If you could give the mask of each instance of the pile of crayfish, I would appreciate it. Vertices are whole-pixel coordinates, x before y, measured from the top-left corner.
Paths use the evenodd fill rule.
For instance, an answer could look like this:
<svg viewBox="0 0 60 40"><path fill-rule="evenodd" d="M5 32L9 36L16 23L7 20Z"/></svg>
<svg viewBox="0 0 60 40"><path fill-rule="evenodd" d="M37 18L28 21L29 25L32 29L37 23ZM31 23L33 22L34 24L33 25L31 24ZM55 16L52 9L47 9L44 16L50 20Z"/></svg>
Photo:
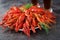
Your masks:
<svg viewBox="0 0 60 40"><path fill-rule="evenodd" d="M11 30L15 30L17 32L20 30L18 29L23 29L23 32L28 36L30 36L30 29L34 32L32 33L36 33L35 29L37 26L40 30L44 29L47 33L49 28L50 29L52 27L48 26L54 23L56 23L55 20L56 17L52 14L54 13L49 12L51 11L45 10L42 8L36 7L38 6L34 6L31 4L26 4L28 5L23 5L18 7L16 6L12 6L7 12L4 16L0 24L3 28L7 28L7 27L11 29Z"/></svg>

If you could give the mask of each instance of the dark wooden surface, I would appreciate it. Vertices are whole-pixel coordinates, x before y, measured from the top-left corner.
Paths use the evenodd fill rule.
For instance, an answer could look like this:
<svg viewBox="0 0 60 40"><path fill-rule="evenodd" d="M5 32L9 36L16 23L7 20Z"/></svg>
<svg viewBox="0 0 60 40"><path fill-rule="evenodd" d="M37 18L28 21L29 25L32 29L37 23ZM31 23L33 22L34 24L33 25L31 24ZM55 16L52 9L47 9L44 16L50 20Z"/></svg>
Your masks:
<svg viewBox="0 0 60 40"><path fill-rule="evenodd" d="M48 34L48 35L43 31L37 30L37 33L35 34L31 32L31 36L30 40L60 40L60 0L52 0L53 2L52 9L53 7L54 13L56 16L56 23L57 21L56 25L53 25L53 27ZM29 39L26 35L21 32L16 33L15 31L5 30L4 32L1 27L0 29L0 40L29 40ZM0 19L1 21L2 17L7 10L8 10L11 5L20 5L26 3L30 2L29 3L31 2L28 0L0 0ZM40 4L43 4L42 1L43 0L39 0Z"/></svg>

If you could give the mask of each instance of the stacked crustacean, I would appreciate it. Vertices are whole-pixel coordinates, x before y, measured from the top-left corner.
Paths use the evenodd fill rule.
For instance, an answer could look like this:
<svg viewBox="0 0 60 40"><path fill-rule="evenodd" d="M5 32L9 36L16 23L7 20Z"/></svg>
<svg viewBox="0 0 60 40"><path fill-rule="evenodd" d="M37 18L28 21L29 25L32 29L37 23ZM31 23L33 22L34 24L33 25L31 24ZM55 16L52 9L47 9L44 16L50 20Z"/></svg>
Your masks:
<svg viewBox="0 0 60 40"><path fill-rule="evenodd" d="M23 5L19 7L14 6L10 8L6 14L4 16L0 25L4 28L10 27L9 28L16 31L17 32L20 30L18 29L23 29L23 31L26 35L30 36L30 29L35 33L36 33L35 29L37 26L40 30L44 29L47 33L48 31L48 29L52 27L49 27L50 24L55 23L55 17L51 12L47 11L42 8L36 7L38 6L34 6L31 4L26 4L28 5Z"/></svg>

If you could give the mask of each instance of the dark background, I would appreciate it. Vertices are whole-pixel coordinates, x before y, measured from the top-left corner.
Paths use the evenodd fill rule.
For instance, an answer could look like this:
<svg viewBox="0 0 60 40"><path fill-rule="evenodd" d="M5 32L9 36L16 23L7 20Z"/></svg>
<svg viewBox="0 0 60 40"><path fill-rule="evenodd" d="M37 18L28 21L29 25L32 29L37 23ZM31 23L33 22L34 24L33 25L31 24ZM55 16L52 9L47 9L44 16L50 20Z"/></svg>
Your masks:
<svg viewBox="0 0 60 40"><path fill-rule="evenodd" d="M48 36L43 29L43 31L41 31L37 29L37 33L35 34L31 32L31 36L30 40L60 40L60 0L52 0L53 4L52 2L52 7L55 15L56 17L56 23L57 21L56 25L53 25L53 28L49 31ZM0 29L0 40L29 40L29 39L26 35L21 32L16 33L15 31L5 30L4 32L1 27ZM18 5L16 6L21 5L25 3L31 3L30 0L0 0L0 22L2 18L3 15L4 17L4 13L8 10L10 6L14 5ZM39 3L43 5L43 1L41 0L39 0Z"/></svg>

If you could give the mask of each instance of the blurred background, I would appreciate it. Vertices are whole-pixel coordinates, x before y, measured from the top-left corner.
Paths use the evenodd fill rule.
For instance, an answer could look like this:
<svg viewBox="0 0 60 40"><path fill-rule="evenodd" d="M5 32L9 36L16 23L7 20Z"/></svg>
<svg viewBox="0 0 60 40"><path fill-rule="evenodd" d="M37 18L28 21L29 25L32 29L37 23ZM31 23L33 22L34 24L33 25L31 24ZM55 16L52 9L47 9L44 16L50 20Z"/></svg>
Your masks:
<svg viewBox="0 0 60 40"><path fill-rule="evenodd" d="M43 31L39 31L38 29L36 34L32 33L31 32L31 36L30 40L60 40L60 0L52 0L52 5L53 11L56 17L56 23L57 21L56 25L53 25L53 27L50 31L48 35ZM16 5L16 6L28 3L32 3L31 2L30 0L0 0L0 19L1 21L2 17L11 6ZM21 32L15 33L17 32L7 30L3 31L1 27L0 30L0 40L28 40L29 39L26 35ZM38 2L41 3L39 4L43 6L43 0L38 0Z"/></svg>

